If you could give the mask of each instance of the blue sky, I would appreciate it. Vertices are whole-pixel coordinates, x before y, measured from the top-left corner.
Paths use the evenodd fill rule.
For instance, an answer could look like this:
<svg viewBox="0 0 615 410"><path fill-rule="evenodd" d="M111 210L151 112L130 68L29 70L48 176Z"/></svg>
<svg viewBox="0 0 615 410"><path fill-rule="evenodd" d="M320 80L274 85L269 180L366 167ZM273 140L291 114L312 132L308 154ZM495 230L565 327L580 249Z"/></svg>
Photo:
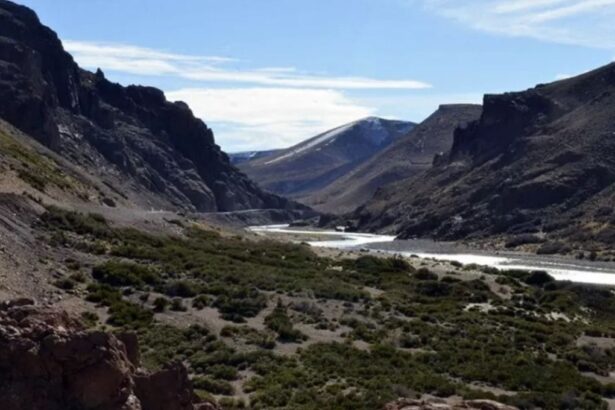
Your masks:
<svg viewBox="0 0 615 410"><path fill-rule="evenodd" d="M421 121L442 103L480 102L483 94L517 90L577 74L613 61L615 52L615 0L224 0L20 0L36 11L43 22L53 28L79 63L88 69L102 68L108 78L121 83L151 85L163 89L170 100L184 100L214 130L218 144L228 151L276 148L286 146L352 120L371 115Z"/></svg>

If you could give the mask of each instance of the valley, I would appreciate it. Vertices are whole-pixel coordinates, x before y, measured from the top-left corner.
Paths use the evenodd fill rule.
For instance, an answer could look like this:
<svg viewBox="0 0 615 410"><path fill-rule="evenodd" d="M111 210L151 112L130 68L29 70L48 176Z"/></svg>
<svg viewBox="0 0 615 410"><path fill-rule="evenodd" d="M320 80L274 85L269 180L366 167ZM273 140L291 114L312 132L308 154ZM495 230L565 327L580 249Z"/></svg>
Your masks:
<svg viewBox="0 0 615 410"><path fill-rule="evenodd" d="M72 256L69 270L53 283L62 296L56 305L82 313L88 324L134 331L143 347L142 363L153 371L172 358L182 357L199 396L215 400L225 408L309 408L313 405L326 408L377 408L401 395L413 397L412 391L446 397L456 394L467 398L496 400L520 407L543 405L556 408L564 397L576 406L596 409L607 405L600 400L611 397L610 350L615 342L610 333L615 326L611 319L612 293L606 289L555 281L545 273L490 268L429 259L376 256L346 248L337 250L271 241L259 235L239 236L203 228L198 222L177 218L173 224L178 228L174 234L158 234L117 226L100 215L73 213L50 207L41 217L40 232L53 249ZM359 240L384 239L358 235Z"/></svg>
<svg viewBox="0 0 615 410"><path fill-rule="evenodd" d="M454 242L439 242L428 240L396 240L394 236L362 233L319 230L303 230L283 225L274 225L270 226L250 227L250 231L273 237L278 240L288 240L299 243L307 241L310 246L318 248L329 248L362 253L367 252L378 256L387 255L458 263L471 266L481 266L503 270L545 271L556 280L599 285L615 286L615 263L609 262L585 261L570 257L539 255L532 253L501 250L484 250Z"/></svg>
<svg viewBox="0 0 615 410"><path fill-rule="evenodd" d="M244 49L225 37L214 56L215 31L243 36L243 25L218 26L214 11L196 24L211 36L190 36L213 50L205 57L138 46L68 40L45 25L31 8L6 0L0 3L0 408L19 410L615 410L615 63L521 91L485 95L481 105L471 94L441 90L426 81L379 79L347 74L330 77L279 64L246 70L255 58L225 57L228 50ZM170 41L196 25L175 23L179 1L158 26L150 41ZM450 71L444 84L465 79L451 63L422 68L429 77ZM72 26L81 22L72 16L93 3L80 1L78 8L63 6ZM403 104L422 121L391 119ZM332 57L362 68L355 51ZM163 88L131 85L136 72ZM317 48L297 48L295 57L327 51L321 40ZM275 51L276 41L261 41L265 30L252 30L250 36ZM408 71L435 51L414 54ZM547 6L522 2L513 11ZM285 33L276 39L293 43L298 39ZM288 147L277 147L275 139L295 142ZM240 148L227 154L218 143ZM118 5L106 5L100 21ZM329 42L348 36L329 32ZM400 54L397 42L383 42ZM377 59L373 48L363 62ZM190 105L171 96L189 96ZM151 18L128 23L127 30ZM249 1L240 8L257 12ZM364 28L353 21L351 33ZM484 72L477 85L492 78ZM371 106L386 99L379 111ZM207 2L192 2L195 10Z"/></svg>

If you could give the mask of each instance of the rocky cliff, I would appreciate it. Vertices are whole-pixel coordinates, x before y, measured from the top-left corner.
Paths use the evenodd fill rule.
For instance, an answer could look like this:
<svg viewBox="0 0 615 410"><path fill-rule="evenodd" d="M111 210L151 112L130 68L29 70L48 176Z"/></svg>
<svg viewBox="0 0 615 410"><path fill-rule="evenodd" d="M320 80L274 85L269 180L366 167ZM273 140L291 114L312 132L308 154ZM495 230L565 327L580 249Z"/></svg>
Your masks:
<svg viewBox="0 0 615 410"><path fill-rule="evenodd" d="M479 118L481 111L481 105L459 104L441 105L435 112L409 132L397 139L381 151L323 189L311 195L311 200L309 204L322 211L338 214L352 211L369 200L378 189L387 184L403 180L426 170L430 168L435 156L449 150L453 142L453 135L456 128Z"/></svg>
<svg viewBox="0 0 615 410"><path fill-rule="evenodd" d="M258 208L292 208L297 206L284 199L264 192L231 165L228 158L215 143L212 131L200 120L194 117L187 105L181 102L172 103L166 100L163 92L155 88L136 86L125 87L108 81L100 70L94 73L80 69L69 54L64 51L61 42L53 31L41 24L33 11L5 0L0 0L0 117L75 163L97 174L104 180L117 185L119 190L144 205L155 207L171 207L202 211L227 211Z"/></svg>
<svg viewBox="0 0 615 410"><path fill-rule="evenodd" d="M419 177L383 189L356 215L362 228L394 231L403 237L428 236L444 239L479 238L528 234L536 234L540 240L564 239L572 243L587 244L595 242L610 244L615 243L615 222L613 205L615 198L615 126L612 120L615 109L615 63L574 78L540 86L521 92L485 96L483 112L480 119L456 130L452 150L437 161L437 165Z"/></svg>
<svg viewBox="0 0 615 410"><path fill-rule="evenodd" d="M76 409L127 410L216 410L216 406L212 403L200 402L193 392L185 367L179 363L155 373L150 373L140 368L138 346L134 335L128 334L115 335L100 331L86 331L78 320L64 312L48 307L35 306L31 300L22 299L0 303L0 402L5 410L55 410Z"/></svg>

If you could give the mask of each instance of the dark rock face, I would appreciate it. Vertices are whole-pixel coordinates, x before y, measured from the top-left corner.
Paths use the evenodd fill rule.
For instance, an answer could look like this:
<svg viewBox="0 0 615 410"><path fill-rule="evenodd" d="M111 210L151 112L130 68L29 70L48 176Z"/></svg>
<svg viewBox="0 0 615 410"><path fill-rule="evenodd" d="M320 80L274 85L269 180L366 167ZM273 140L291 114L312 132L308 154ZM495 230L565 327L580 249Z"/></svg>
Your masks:
<svg viewBox="0 0 615 410"><path fill-rule="evenodd" d="M427 236L444 239L480 238L523 234L544 233L556 239L563 238L570 242L585 244L596 241L609 245L615 219L610 216L615 200L615 124L612 119L615 111L615 63L577 77L537 87L526 91L485 97L483 112L480 119L456 130L451 151L437 159L434 167L419 176L379 191L373 199L353 216L361 229L386 230L398 233L402 237Z"/></svg>
<svg viewBox="0 0 615 410"><path fill-rule="evenodd" d="M201 120L195 118L186 104L167 102L162 91L154 88L137 86L124 87L107 81L102 72L93 73L80 69L69 54L64 51L61 42L53 31L41 24L33 11L5 0L0 0L0 116L18 128L32 135L44 144L86 168L97 172L102 176L113 174L125 182L125 188L161 199L162 204L199 211L227 211L258 208L295 208L295 205L284 199L264 192L231 165L228 158L214 142L213 133Z"/></svg>
<svg viewBox="0 0 615 410"><path fill-rule="evenodd" d="M429 169L434 161L434 157L439 156L448 151L452 145L454 132L456 128L478 119L481 113L481 105L459 104L441 105L435 112L409 132L397 139L381 151L347 174L325 188L311 195L311 200L308 204L321 211L339 214L352 211L369 200L379 188L388 184L406 179Z"/></svg>
<svg viewBox="0 0 615 410"><path fill-rule="evenodd" d="M14 410L53 410L76 409L125 410L189 410L199 408L215 409L215 405L205 403L195 404L196 400L185 367L176 364L156 373L151 374L137 368L139 364L128 359L138 360L138 349L134 336L124 335L120 338L128 341L129 348L113 334L97 331L85 331L80 322L66 313L49 307L36 307L31 300L22 299L0 304L0 401L2 408Z"/></svg>
<svg viewBox="0 0 615 410"><path fill-rule="evenodd" d="M154 374L137 374L134 378L136 395L140 398L141 404L144 409L157 410L177 410L192 409L195 398L188 377L187 371L184 366L175 364Z"/></svg>

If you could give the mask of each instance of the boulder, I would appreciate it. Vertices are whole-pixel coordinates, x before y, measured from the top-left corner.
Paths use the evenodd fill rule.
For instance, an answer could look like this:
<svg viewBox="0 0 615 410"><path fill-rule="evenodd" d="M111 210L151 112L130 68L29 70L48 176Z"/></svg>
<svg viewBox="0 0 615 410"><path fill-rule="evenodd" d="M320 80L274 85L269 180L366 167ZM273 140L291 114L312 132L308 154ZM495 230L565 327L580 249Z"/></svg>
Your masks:
<svg viewBox="0 0 615 410"><path fill-rule="evenodd" d="M518 408L510 406L490 400L466 400L455 398L447 399L443 399L432 397L424 397L420 399L414 399L402 398L386 405L382 410L518 410Z"/></svg>
<svg viewBox="0 0 615 410"><path fill-rule="evenodd" d="M58 410L69 409L124 410L190 410L198 408L216 408L215 404L199 403L193 392L186 368L181 364L175 364L153 374L139 368L139 354L137 338L134 334L121 334L117 336L107 332L86 330L79 320L65 312L48 306L35 306L32 300L20 299L0 304L0 401L2 408L13 410Z"/></svg>

